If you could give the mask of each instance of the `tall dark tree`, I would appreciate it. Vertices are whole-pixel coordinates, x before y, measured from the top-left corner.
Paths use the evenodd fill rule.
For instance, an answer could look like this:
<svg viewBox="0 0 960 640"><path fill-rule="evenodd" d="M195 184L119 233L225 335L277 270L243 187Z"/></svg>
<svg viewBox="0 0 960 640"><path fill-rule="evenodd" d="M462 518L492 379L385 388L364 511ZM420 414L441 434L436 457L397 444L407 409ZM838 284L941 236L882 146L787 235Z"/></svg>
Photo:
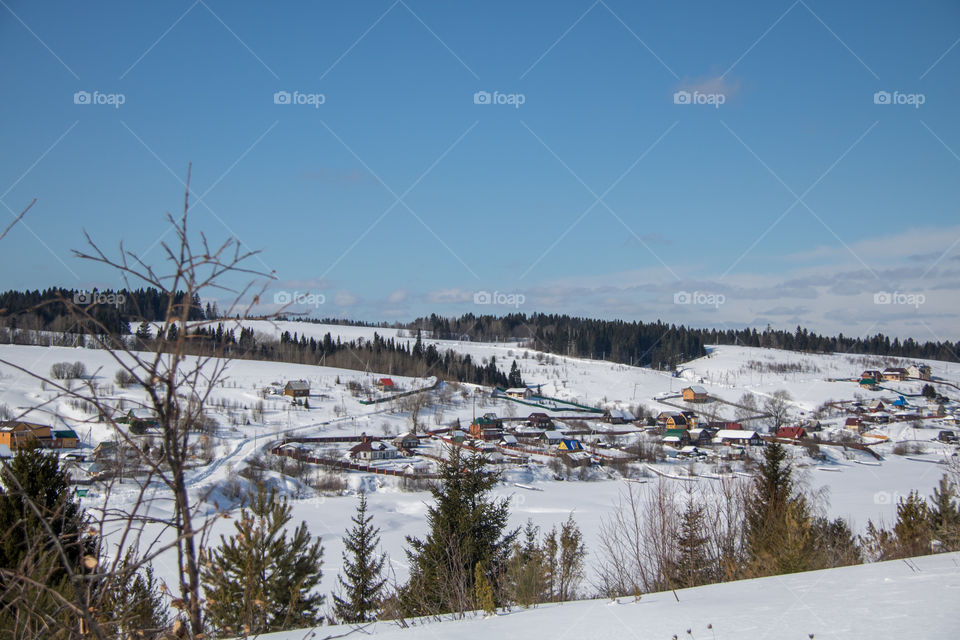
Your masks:
<svg viewBox="0 0 960 640"><path fill-rule="evenodd" d="M679 534L676 540L676 557L670 570L670 585L675 588L687 588L709 583L713 581L712 568L714 564L709 553L709 540L707 535L705 510L703 506L696 503L691 495L680 518Z"/></svg>
<svg viewBox="0 0 960 640"><path fill-rule="evenodd" d="M304 522L287 537L287 525L291 519L291 508L286 499L260 485L249 507L242 509L239 520L234 523L236 531L229 539L221 536L220 545L211 552L205 563L202 574L209 622L219 631L230 634L257 634L311 626L321 622L320 606L324 603L324 596L313 592L320 582L323 550L320 539L313 540Z"/></svg>
<svg viewBox="0 0 960 640"><path fill-rule="evenodd" d="M510 371L508 378L508 383L509 387L514 388L521 387L523 384L523 380L518 366L515 359L512 363Z"/></svg>
<svg viewBox="0 0 960 640"><path fill-rule="evenodd" d="M897 520L893 530L896 538L897 552L898 557L908 557L930 554L933 534L931 529L929 509L925 500L915 491L911 491L907 497L899 499L897 507Z"/></svg>
<svg viewBox="0 0 960 640"><path fill-rule="evenodd" d="M84 516L77 503L72 500L66 472L59 467L58 457L36 447L19 449L11 461L0 468L0 601L0 638L34 637L41 630L76 627L77 612L63 606L63 601L83 601L86 591L84 572L96 565L90 561L96 556L96 541L85 533Z"/></svg>
<svg viewBox="0 0 960 640"><path fill-rule="evenodd" d="M494 500L489 494L498 480L498 475L486 472L484 458L479 455L465 455L460 447L452 447L448 458L441 465L439 484L432 491L434 502L427 510L428 535L423 539L407 536L407 554L410 564L410 579L401 592L401 607L409 615L432 615L451 612L461 613L472 607L475 599L474 573L478 564L485 568L495 593L501 593L501 581L517 531L506 532L509 510L508 500Z"/></svg>
<svg viewBox="0 0 960 640"><path fill-rule="evenodd" d="M361 492L357 512L352 519L354 525L344 542L342 573L338 578L344 596L333 595L335 616L341 621L347 623L362 623L376 619L382 598L382 593L386 580L382 575L387 554L377 552L379 541L379 529L372 526L372 515L367 515L367 501L365 493Z"/></svg>
<svg viewBox="0 0 960 640"><path fill-rule="evenodd" d="M159 583L150 564L142 565L133 553L128 552L101 584L99 588L103 591L100 603L100 627L112 640L147 640L161 637L169 630L169 617L166 603L161 592Z"/></svg>
<svg viewBox="0 0 960 640"><path fill-rule="evenodd" d="M753 490L745 505L746 529L746 550L749 557L748 575L754 576L773 575L809 570L815 566L815 541L811 531L811 518L809 506L804 496L794 487L790 465L786 458L786 451L778 442L767 446Z"/></svg>

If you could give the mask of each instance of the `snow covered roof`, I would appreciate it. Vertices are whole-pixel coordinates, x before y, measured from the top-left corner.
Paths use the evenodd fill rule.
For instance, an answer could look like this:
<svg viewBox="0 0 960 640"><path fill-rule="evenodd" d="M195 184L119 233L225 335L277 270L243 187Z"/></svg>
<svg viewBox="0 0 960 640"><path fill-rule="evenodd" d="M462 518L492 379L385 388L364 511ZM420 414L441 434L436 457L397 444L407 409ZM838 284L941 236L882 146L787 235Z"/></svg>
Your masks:
<svg viewBox="0 0 960 640"><path fill-rule="evenodd" d="M547 431L543 432L543 438L550 440L563 440L564 434L560 431L556 430Z"/></svg>
<svg viewBox="0 0 960 640"><path fill-rule="evenodd" d="M513 445L517 444L519 442L515 436L509 434L505 434L500 438L504 444Z"/></svg>
<svg viewBox="0 0 960 640"><path fill-rule="evenodd" d="M749 440L756 437L757 433L754 431L738 430L720 430L715 434L714 439L717 440Z"/></svg>
<svg viewBox="0 0 960 640"><path fill-rule="evenodd" d="M707 390L703 386L697 385L693 385L688 387L694 394L701 395L707 395Z"/></svg>

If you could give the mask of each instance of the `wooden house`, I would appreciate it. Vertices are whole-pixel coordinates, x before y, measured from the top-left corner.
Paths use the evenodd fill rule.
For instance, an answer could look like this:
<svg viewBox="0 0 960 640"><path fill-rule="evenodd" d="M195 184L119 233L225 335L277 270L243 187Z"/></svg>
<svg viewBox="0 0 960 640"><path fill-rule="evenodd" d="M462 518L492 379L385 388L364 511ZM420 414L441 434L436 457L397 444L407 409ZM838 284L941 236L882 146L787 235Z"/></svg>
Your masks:
<svg viewBox="0 0 960 640"><path fill-rule="evenodd" d="M807 438L806 430L801 426L782 426L778 428L776 436L779 438L795 440L803 440Z"/></svg>
<svg viewBox="0 0 960 640"><path fill-rule="evenodd" d="M366 461L371 461L397 458L400 454L397 448L391 444L383 441L366 438L363 442L351 448L349 454L351 458Z"/></svg>
<svg viewBox="0 0 960 640"><path fill-rule="evenodd" d="M657 418L657 424L668 429L681 428L686 429L689 425L686 417L681 413L673 411L664 411L659 414Z"/></svg>
<svg viewBox="0 0 960 640"><path fill-rule="evenodd" d="M545 413L540 412L536 412L529 415L526 422L529 426L537 428L549 429L553 427L553 423L549 416Z"/></svg>
<svg viewBox="0 0 960 640"><path fill-rule="evenodd" d="M708 394L705 388L699 385L692 385L681 390L682 397L685 402L693 402L700 403L708 401Z"/></svg>
<svg viewBox="0 0 960 640"><path fill-rule="evenodd" d="M564 439L564 434L559 431L554 430L543 432L540 436L541 441L549 446L558 446Z"/></svg>
<svg viewBox="0 0 960 640"><path fill-rule="evenodd" d="M54 430L52 433L52 447L54 448L71 449L79 447L79 438L76 432L70 428L64 428L62 429Z"/></svg>
<svg viewBox="0 0 960 640"><path fill-rule="evenodd" d="M391 442L394 446L403 451L409 451L415 449L419 444L419 439L415 434L408 432L394 438Z"/></svg>
<svg viewBox="0 0 960 640"><path fill-rule="evenodd" d="M295 398L307 397L310 393L310 385L308 381L304 380L293 380L287 382L284 387L283 395Z"/></svg>
<svg viewBox="0 0 960 640"><path fill-rule="evenodd" d="M512 398L523 400L529 399L533 395L532 391L528 388L524 387L519 387L517 388L510 388L505 390L505 395Z"/></svg>
<svg viewBox="0 0 960 640"><path fill-rule="evenodd" d="M580 441L575 439L562 439L557 447L559 451L571 451L582 451L583 447Z"/></svg>
<svg viewBox="0 0 960 640"><path fill-rule="evenodd" d="M0 444L8 447L11 451L15 451L30 444L35 444L45 447L51 447L53 438L50 427L22 421L10 421L3 423L0 427Z"/></svg>
<svg viewBox="0 0 960 640"><path fill-rule="evenodd" d="M902 381L907 377L907 373L904 368L894 367L884 369L882 373L884 381Z"/></svg>
<svg viewBox="0 0 960 640"><path fill-rule="evenodd" d="M388 377L380 378L375 382L375 385L379 391L384 392L391 392L395 391L396 387L395 383L392 379Z"/></svg>
<svg viewBox="0 0 960 640"><path fill-rule="evenodd" d="M755 431L742 430L721 430L716 433L714 437L714 442L725 445L749 446L761 446L764 442Z"/></svg>

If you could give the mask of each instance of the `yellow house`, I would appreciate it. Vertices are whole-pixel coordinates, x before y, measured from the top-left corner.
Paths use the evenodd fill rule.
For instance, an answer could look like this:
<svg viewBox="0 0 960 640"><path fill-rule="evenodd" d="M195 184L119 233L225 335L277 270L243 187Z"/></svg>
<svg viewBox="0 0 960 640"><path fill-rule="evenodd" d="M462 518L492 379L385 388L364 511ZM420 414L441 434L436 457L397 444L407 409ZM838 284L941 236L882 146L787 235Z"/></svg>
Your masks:
<svg viewBox="0 0 960 640"><path fill-rule="evenodd" d="M683 389L682 394L683 400L687 402L707 402L708 398L707 390L703 387L698 385L694 385Z"/></svg>
<svg viewBox="0 0 960 640"><path fill-rule="evenodd" d="M36 442L42 446L50 446L52 440L50 427L21 421L5 422L0 429L0 444L6 445L12 451L25 446L31 442Z"/></svg>

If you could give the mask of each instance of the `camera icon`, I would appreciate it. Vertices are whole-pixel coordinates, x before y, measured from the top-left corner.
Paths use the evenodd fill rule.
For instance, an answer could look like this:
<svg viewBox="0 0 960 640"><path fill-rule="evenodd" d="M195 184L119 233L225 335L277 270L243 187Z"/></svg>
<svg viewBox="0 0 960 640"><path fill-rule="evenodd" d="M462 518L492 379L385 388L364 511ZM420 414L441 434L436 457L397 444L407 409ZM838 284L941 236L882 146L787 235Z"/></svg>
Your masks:
<svg viewBox="0 0 960 640"><path fill-rule="evenodd" d="M886 91L878 91L874 93L873 100L875 104L881 105L890 104L891 102L891 94Z"/></svg>
<svg viewBox="0 0 960 640"><path fill-rule="evenodd" d="M290 292L286 291L280 291L274 294L274 303L278 305L289 305L292 301L292 296Z"/></svg>
<svg viewBox="0 0 960 640"><path fill-rule="evenodd" d="M690 92L683 90L673 93L673 100L675 104L690 104L692 97Z"/></svg>
<svg viewBox="0 0 960 640"><path fill-rule="evenodd" d="M875 304L892 304L892 295L888 292L882 291L874 294L873 299Z"/></svg>
<svg viewBox="0 0 960 640"><path fill-rule="evenodd" d="M885 491L881 491L874 494L874 504L881 505L889 505L892 501L890 492Z"/></svg>
<svg viewBox="0 0 960 640"><path fill-rule="evenodd" d="M91 95L89 92L81 90L74 93L73 98L74 104L81 105L86 105L91 103Z"/></svg>
<svg viewBox="0 0 960 640"><path fill-rule="evenodd" d="M473 297L474 301L474 304L483 305L487 305L492 303L492 296L490 292L484 291L480 291L475 293Z"/></svg>
<svg viewBox="0 0 960 640"><path fill-rule="evenodd" d="M692 297L690 293L685 291L680 291L675 293L673 297L674 301L674 304L682 304L687 305L692 303Z"/></svg>
<svg viewBox="0 0 960 640"><path fill-rule="evenodd" d="M91 304L92 300L92 294L87 291L79 291L74 293L73 298L74 304L81 305L87 305Z"/></svg>
<svg viewBox="0 0 960 640"><path fill-rule="evenodd" d="M286 105L291 103L291 96L290 92L286 91L278 91L274 93L273 100L275 104L282 105Z"/></svg>
<svg viewBox="0 0 960 640"><path fill-rule="evenodd" d="M482 105L487 104L491 104L491 94L486 91L478 91L474 93L473 98L474 104Z"/></svg>

